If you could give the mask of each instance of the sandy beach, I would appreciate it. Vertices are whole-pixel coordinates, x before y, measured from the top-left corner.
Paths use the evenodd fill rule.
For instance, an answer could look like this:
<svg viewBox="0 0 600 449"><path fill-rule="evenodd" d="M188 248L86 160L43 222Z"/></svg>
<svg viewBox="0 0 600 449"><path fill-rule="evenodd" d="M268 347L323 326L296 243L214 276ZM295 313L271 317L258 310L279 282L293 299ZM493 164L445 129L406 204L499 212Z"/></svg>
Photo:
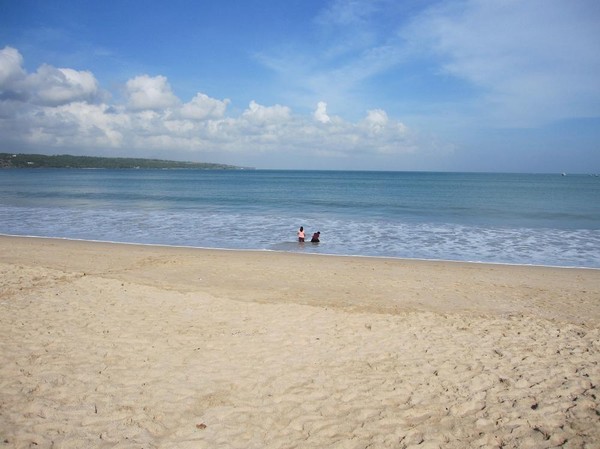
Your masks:
<svg viewBox="0 0 600 449"><path fill-rule="evenodd" d="M201 250L1 236L0 241L0 448L552 448L600 448L600 270L571 269L327 256L268 252Z"/></svg>

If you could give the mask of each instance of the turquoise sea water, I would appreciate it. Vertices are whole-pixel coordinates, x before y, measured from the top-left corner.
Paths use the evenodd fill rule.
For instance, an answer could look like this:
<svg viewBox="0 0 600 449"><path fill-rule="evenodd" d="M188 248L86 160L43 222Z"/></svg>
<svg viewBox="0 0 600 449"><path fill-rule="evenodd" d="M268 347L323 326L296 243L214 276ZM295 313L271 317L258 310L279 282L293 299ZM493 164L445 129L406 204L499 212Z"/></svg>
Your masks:
<svg viewBox="0 0 600 449"><path fill-rule="evenodd" d="M600 177L584 175L376 172L251 170L247 171L30 169L0 171L0 233L7 234L216 248L296 251L335 254L565 266L600 267ZM296 230L303 225L309 237L314 231L321 231L321 244L296 243Z"/></svg>

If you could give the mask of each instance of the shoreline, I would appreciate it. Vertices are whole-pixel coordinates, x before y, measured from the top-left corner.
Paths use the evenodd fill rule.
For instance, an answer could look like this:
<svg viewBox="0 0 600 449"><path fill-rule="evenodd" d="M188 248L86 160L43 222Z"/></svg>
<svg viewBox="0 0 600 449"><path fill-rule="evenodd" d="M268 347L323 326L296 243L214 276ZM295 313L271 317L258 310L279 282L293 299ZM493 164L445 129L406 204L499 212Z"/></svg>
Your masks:
<svg viewBox="0 0 600 449"><path fill-rule="evenodd" d="M208 247L181 245L174 245L154 243L144 243L81 239L65 237L51 237L31 235L21 235L0 233L0 237L6 237L71 241L107 244L151 247L178 248L214 251L247 252L269 252L287 254L305 254L311 256L376 259L405 261L450 263L501 266L552 268L561 269L592 270L600 271L600 267L550 265L546 264L534 264L502 262L493 262L469 260L416 258L404 257L382 256L351 254L321 253L290 251L271 249L222 248L220 247Z"/></svg>
<svg viewBox="0 0 600 449"><path fill-rule="evenodd" d="M383 313L401 313L405 311L424 310L440 313L529 314L546 319L563 319L568 317L577 324L600 321L600 271L592 269L515 265L331 255L253 250L230 250L101 242L81 240L0 236L0 250L7 242L8 248L0 252L0 261L18 260L68 272L83 272L161 288L167 287L183 292L201 292L243 301L281 302L281 291L286 292L285 299L298 304ZM583 314L573 310L570 300L577 295L582 296L587 309ZM102 258L106 252L111 258Z"/></svg>
<svg viewBox="0 0 600 449"><path fill-rule="evenodd" d="M0 439L6 447L173 448L241 448L321 447L440 448L594 447L600 445L600 343L600 274L597 270L387 259L257 251L220 250L125 244L58 239L0 236Z"/></svg>

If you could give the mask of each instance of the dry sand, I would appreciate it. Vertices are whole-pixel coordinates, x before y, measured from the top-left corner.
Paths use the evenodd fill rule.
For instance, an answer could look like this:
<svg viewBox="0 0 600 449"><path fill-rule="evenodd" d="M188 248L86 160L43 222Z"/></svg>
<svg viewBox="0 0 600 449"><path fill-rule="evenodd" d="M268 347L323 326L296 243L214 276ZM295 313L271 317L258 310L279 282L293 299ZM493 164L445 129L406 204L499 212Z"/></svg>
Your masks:
<svg viewBox="0 0 600 449"><path fill-rule="evenodd" d="M26 238L0 237L0 448L476 448L600 448L600 270L562 269L252 252L200 250Z"/></svg>

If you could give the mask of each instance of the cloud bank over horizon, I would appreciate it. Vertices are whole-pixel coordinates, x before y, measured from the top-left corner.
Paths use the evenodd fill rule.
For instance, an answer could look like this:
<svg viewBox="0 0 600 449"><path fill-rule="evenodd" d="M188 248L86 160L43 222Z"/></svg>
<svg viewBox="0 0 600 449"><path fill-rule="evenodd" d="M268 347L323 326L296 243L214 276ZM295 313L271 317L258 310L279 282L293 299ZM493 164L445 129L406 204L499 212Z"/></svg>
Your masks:
<svg viewBox="0 0 600 449"><path fill-rule="evenodd" d="M351 122L327 114L325 102L318 102L312 117L296 116L288 106L277 105L265 106L253 101L237 117L226 114L230 99L215 99L199 91L188 103L175 96L166 76L142 74L128 80L123 87L124 103L112 102L110 93L103 91L92 72L41 65L35 73L27 73L23 66L23 57L16 48L6 47L0 51L0 95L2 144L13 149L72 151L78 152L85 147L85 153L121 154L139 149L152 154L173 154L179 158L185 155L197 160L205 152L212 153L216 147L220 153L240 154L249 151L265 153L286 151L291 153L300 152L306 157L324 155L335 158L344 158L358 152L377 154L399 154L413 151L410 131L402 122L391 120L383 110L368 110L363 120Z"/></svg>
<svg viewBox="0 0 600 449"><path fill-rule="evenodd" d="M600 51L600 3L590 0L533 0L529 1L437 0L397 2L390 0L329 0L286 4L268 0L258 8L253 2L212 5L165 6L159 3L141 13L131 4L85 6L70 0L59 0L54 5L25 0L6 9L0 24L0 145L5 151L148 157L215 162L270 168L521 171L583 171L594 166L600 172ZM103 23L112 23L108 35Z"/></svg>

